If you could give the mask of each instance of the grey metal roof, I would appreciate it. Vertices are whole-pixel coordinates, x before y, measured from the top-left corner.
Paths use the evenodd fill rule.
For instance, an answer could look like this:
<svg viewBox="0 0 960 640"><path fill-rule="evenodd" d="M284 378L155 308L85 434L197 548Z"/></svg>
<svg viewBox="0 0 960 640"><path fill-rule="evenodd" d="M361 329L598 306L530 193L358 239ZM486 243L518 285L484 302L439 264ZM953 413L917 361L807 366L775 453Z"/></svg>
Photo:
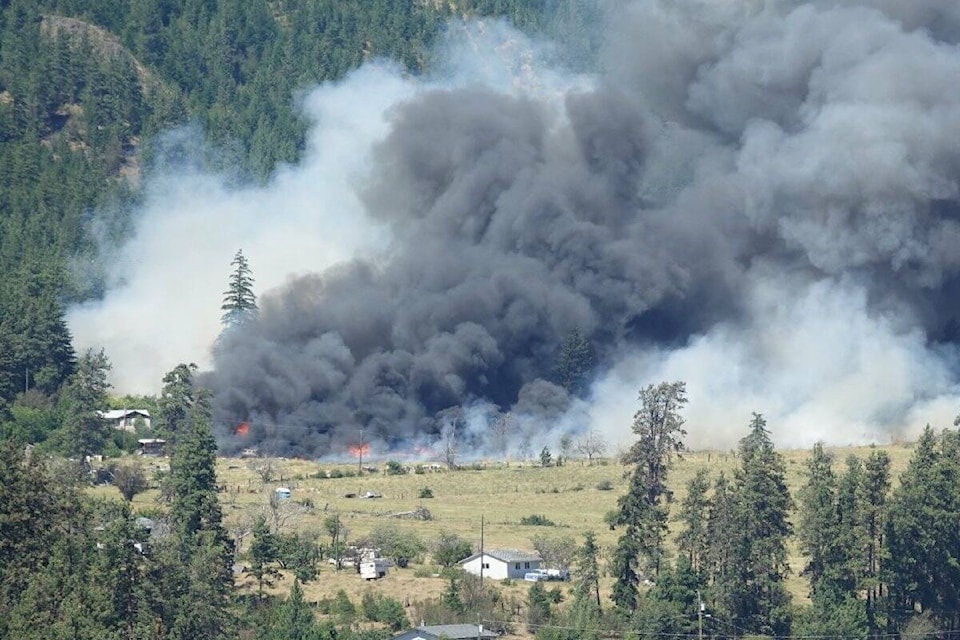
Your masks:
<svg viewBox="0 0 960 640"><path fill-rule="evenodd" d="M543 559L535 552L513 549L489 549L484 551L484 555L495 558L507 563L524 562L539 562ZM476 553L462 561L462 564L478 557L482 554Z"/></svg>
<svg viewBox="0 0 960 640"><path fill-rule="evenodd" d="M488 630L480 631L480 628L474 624L450 624L446 625L430 625L417 627L417 630L439 637L449 638L451 640L465 640L478 637L487 638L495 638L499 635Z"/></svg>

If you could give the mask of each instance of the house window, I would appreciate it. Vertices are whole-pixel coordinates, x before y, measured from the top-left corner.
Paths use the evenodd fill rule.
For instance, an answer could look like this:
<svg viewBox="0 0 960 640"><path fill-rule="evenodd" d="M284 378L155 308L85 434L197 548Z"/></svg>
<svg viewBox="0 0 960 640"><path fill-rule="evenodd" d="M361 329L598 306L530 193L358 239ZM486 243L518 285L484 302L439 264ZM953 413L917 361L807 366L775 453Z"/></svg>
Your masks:
<svg viewBox="0 0 960 640"><path fill-rule="evenodd" d="M518 570L520 569L520 563L516 563L515 565L515 569Z"/></svg>
<svg viewBox="0 0 960 640"><path fill-rule="evenodd" d="M482 568L485 569L489 569L490 567L489 563L483 563Z"/></svg>
<svg viewBox="0 0 960 640"><path fill-rule="evenodd" d="M525 569L529 569L530 568L530 564L529 562L525 562L524 565L525 565L524 567Z"/></svg>

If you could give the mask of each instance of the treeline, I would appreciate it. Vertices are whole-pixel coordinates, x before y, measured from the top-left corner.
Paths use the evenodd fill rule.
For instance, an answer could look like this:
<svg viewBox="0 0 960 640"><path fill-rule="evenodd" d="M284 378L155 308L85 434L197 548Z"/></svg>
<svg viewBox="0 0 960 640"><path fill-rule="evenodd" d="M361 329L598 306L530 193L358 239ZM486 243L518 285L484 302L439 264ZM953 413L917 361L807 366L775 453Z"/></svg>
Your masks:
<svg viewBox="0 0 960 640"><path fill-rule="evenodd" d="M672 499L666 480L673 455L684 448L681 410L686 401L685 386L680 382L643 388L633 430L640 438L623 459L633 467L630 488L607 521L622 532L607 565L615 580L610 607L599 598L596 549L580 561L574 604L567 609L544 608L533 626L540 639L598 637L609 633L663 636L857 638L925 635L947 637L960 629L960 430L924 431L896 488L891 490L890 458L883 450L872 451L866 461L851 455L840 472L820 443L815 446L807 463L806 481L795 497L788 491L784 458L776 451L762 415L755 415L737 451L738 466L732 477L699 469L672 516L680 525L676 539L677 557L669 558L667 541ZM809 583L809 602L795 602L786 584L792 568ZM788 567L788 549L796 544L805 560L803 567Z"/></svg>

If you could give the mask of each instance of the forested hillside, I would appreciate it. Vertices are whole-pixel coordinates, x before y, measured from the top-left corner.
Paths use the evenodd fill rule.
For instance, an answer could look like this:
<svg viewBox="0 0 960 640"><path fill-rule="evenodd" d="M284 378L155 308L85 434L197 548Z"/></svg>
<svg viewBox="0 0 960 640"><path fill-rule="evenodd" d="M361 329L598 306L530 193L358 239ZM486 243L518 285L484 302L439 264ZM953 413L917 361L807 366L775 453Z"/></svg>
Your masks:
<svg viewBox="0 0 960 640"><path fill-rule="evenodd" d="M18 393L32 389L48 398L54 396L76 367L63 312L66 303L100 294L97 242L117 242L128 229L128 213L143 175L149 173L161 133L177 125L197 123L212 146L207 162L228 169L248 181L265 180L279 162L295 162L303 148L307 123L297 108L297 90L342 76L371 57L393 58L416 74L429 65L429 47L450 17L473 15L507 16L518 25L534 30L553 29L557 21L546 17L547 4L566 22L579 20L575 3L540 0L471 0L455 3L378 0L179 0L116 2L97 0L16 0L4 2L0 22L0 236L0 412L7 412ZM92 223L96 211L96 241Z"/></svg>

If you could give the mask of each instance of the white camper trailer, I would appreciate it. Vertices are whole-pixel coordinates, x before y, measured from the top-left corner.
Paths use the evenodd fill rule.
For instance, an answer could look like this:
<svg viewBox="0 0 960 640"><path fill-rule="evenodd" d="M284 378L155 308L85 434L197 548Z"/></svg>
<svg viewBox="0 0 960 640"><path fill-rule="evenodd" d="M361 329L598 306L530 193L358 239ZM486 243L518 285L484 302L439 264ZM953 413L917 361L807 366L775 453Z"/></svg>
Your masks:
<svg viewBox="0 0 960 640"><path fill-rule="evenodd" d="M388 562L386 558L373 558L360 563L360 576L366 580L373 580L385 577L388 571Z"/></svg>

